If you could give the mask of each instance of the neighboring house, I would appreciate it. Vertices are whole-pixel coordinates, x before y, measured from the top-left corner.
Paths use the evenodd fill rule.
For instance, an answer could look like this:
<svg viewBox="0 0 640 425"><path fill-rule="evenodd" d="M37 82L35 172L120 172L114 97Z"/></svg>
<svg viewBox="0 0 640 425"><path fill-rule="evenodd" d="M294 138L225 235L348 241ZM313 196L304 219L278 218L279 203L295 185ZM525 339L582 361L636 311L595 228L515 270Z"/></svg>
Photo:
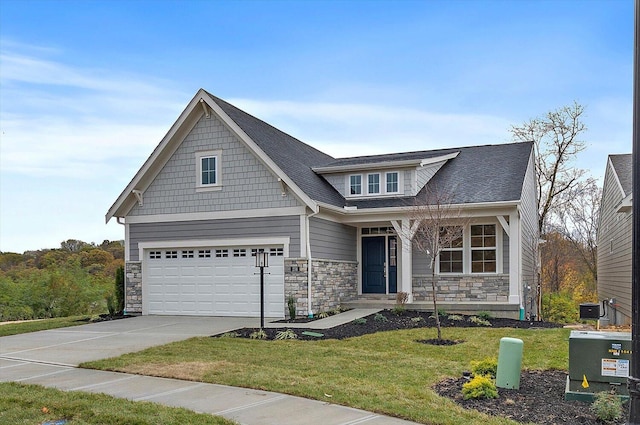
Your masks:
<svg viewBox="0 0 640 425"><path fill-rule="evenodd" d="M632 266L632 154L608 155L603 188L597 238L597 267L598 273L597 286L598 298L604 302L606 317L611 324L630 324L632 312L631 306Z"/></svg>
<svg viewBox="0 0 640 425"><path fill-rule="evenodd" d="M336 159L319 151L205 91L200 89L105 216L107 221L115 217L124 226L126 243L126 312L132 314L259 316L259 282L254 255L260 251L270 252L265 299L266 317L284 317L286 300L293 296L299 316L360 302L394 305L396 292L407 292L413 308L431 307L431 273L428 258L414 250L405 230L413 225L407 212L419 193L429 187L440 187L469 220L462 245L449 250L436 264L440 306L450 312L491 310L496 316L521 317L533 307L536 283L537 219L533 145L529 143L491 145Z"/></svg>

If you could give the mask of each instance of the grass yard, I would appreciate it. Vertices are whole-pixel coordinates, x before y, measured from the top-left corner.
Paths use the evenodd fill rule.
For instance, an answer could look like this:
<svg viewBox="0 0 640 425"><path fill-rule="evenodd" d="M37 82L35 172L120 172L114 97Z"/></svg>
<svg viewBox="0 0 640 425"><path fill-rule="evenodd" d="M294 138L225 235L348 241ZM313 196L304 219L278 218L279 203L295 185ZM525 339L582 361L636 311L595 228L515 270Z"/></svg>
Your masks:
<svg viewBox="0 0 640 425"><path fill-rule="evenodd" d="M426 424L466 425L470 423L497 424L516 424L510 420L492 417L463 409L448 399L439 396L430 387L444 377L456 377L469 368L469 362L491 356L497 357L500 337L508 336L524 340L523 367L527 369L567 369L569 331L564 329L458 328L443 329L444 338L465 340L464 343L451 346L433 346L414 342L419 339L434 338L436 329L423 329L383 332L345 340L305 341L265 341L236 338L196 338L110 359L83 364L85 367L183 379L275 391L344 405L398 417Z"/></svg>
<svg viewBox="0 0 640 425"><path fill-rule="evenodd" d="M56 318L51 319L33 320L21 322L11 322L0 325L0 337L45 330L87 324L91 317L84 315L86 316L75 316Z"/></svg>
<svg viewBox="0 0 640 425"><path fill-rule="evenodd" d="M211 425L232 425L237 423L223 418L205 414L199 414L186 409L166 407L148 402L134 402L99 394L93 394L78 392L67 392L30 385L25 385L14 383L0 383L0 424L41 424L48 421L69 420L69 425L141 425L170 424Z"/></svg>

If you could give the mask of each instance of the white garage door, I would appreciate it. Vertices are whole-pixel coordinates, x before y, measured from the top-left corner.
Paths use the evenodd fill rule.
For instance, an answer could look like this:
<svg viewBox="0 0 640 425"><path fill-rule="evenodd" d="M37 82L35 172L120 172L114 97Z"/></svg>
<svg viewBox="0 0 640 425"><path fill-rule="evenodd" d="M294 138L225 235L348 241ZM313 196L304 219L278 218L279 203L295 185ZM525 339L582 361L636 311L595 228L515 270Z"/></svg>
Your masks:
<svg viewBox="0 0 640 425"><path fill-rule="evenodd" d="M256 317L260 316L260 283L259 268L255 267L255 253L262 250L269 252L269 267L265 269L265 317L284 317L284 259L282 246L260 248L241 246L232 247L163 248L145 250L145 269L143 275L143 311L147 314L221 316Z"/></svg>

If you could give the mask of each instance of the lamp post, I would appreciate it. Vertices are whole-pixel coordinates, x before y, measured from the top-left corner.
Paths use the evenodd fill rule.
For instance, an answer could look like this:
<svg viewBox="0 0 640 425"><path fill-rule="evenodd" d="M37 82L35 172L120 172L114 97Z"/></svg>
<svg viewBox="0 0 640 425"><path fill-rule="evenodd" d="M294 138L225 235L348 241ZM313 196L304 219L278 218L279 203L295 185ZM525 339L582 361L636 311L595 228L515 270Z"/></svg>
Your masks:
<svg viewBox="0 0 640 425"><path fill-rule="evenodd" d="M628 381L629 397L629 412L628 425L640 425L640 365L638 360L640 356L640 51L640 0L635 0L634 39L633 107L633 128L632 179L633 183L632 196L632 301L632 359Z"/></svg>
<svg viewBox="0 0 640 425"><path fill-rule="evenodd" d="M260 251L256 253L256 267L260 267L260 330L264 329L264 268L268 266L268 253L264 251Z"/></svg>

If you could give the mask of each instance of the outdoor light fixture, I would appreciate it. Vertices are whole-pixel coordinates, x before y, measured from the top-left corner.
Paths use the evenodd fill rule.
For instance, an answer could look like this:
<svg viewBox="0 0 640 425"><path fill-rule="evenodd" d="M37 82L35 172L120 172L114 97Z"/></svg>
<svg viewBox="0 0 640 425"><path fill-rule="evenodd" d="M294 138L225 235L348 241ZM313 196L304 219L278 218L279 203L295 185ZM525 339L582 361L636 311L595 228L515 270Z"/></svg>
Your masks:
<svg viewBox="0 0 640 425"><path fill-rule="evenodd" d="M264 251L261 251L256 253L256 267L268 267L268 253Z"/></svg>
<svg viewBox="0 0 640 425"><path fill-rule="evenodd" d="M256 252L256 265L260 270L260 330L264 329L264 268L268 266L268 258L269 254L263 250L259 250L261 251Z"/></svg>

